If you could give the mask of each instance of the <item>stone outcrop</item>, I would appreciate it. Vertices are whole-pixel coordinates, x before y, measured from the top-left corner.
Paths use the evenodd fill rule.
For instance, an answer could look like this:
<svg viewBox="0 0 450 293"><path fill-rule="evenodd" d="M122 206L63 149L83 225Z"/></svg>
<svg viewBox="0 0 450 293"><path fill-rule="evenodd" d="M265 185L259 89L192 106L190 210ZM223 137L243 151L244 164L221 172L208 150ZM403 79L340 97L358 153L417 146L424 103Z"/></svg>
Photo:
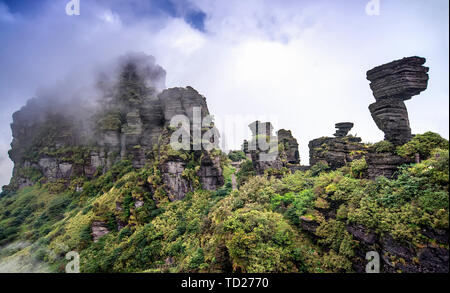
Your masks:
<svg viewBox="0 0 450 293"><path fill-rule="evenodd" d="M367 79L371 82L370 86L377 101L384 99L389 99L393 98L403 100L407 100L414 96L419 94L427 88L429 76L428 75L429 68L422 65L426 62L425 58L418 57L408 57L375 67L367 72Z"/></svg>
<svg viewBox="0 0 450 293"><path fill-rule="evenodd" d="M34 178L42 178L46 181L68 180L78 176L90 178L107 170L119 160L130 160L135 168L142 168L148 163L155 146L169 143L168 137L172 133L169 126L172 118L177 115L188 117L191 128L198 125L201 134L213 129L215 135L211 140L218 140L218 134L213 125L206 127L200 124L209 113L205 98L191 87L166 89L159 92L164 86L165 71L154 63L142 64L131 57L121 60L118 78L99 83L100 96L98 103L101 107L84 109L82 105L72 105L63 99L47 100L43 98L32 99L19 111L14 113L11 127L13 134L12 148L9 154L14 163L14 173L10 185L14 189L34 184ZM177 157L171 161L162 162L160 169L172 200L181 199L193 187L181 175L187 163ZM222 169L217 159L209 157L209 152L202 151L205 159L200 167L199 175L202 185L209 190L214 190L223 185Z"/></svg>
<svg viewBox="0 0 450 293"><path fill-rule="evenodd" d="M284 152L285 159L288 163L293 164L298 164L300 163L300 159L297 140L293 137L291 132L290 130L280 129L278 132L277 130L278 142L281 146L282 145L281 151Z"/></svg>
<svg viewBox="0 0 450 293"><path fill-rule="evenodd" d="M374 251L378 253L380 257L380 273L396 273L400 271L407 273L448 273L449 269L449 252L447 248L449 240L447 230L434 230L430 228L422 229L421 234L429 240L422 246L416 246L402 242L388 233L379 233L360 224L344 221L342 224L354 243L353 256L349 257L354 271L358 273L365 273L367 264L366 255L369 251ZM336 219L337 211L341 204L339 200L335 201L330 198L326 199L327 204L320 208L316 206L312 212L309 213L313 216L305 216L299 217L299 226L301 230L309 235L311 240L319 243L323 241L323 230L319 227L324 223L322 219L330 220L343 221ZM329 249L325 244L324 250Z"/></svg>
<svg viewBox="0 0 450 293"><path fill-rule="evenodd" d="M427 88L428 80L428 68L422 65L426 62L425 58L417 57L408 57L379 66L372 69L367 72L367 79L371 82L370 87L375 98L376 102L370 105L369 109L374 120L379 129L383 131L385 135L385 140L389 141L395 146L399 146L408 142L412 137L407 108L404 101L412 98L412 96L419 94ZM398 170L398 166L412 162L391 152L381 153L370 152L367 157L368 169L367 175L371 180L381 176L388 178L394 178Z"/></svg>
<svg viewBox="0 0 450 293"><path fill-rule="evenodd" d="M352 136L340 136L336 137L323 137L309 141L310 163L310 167L320 162L326 163L331 169L336 169L344 166L351 161L362 158L366 153L366 149L363 143L361 143L361 138ZM351 123L346 123L344 128L349 130L347 132L352 128L348 129ZM341 131L339 135L344 134ZM336 124L337 127L340 124Z"/></svg>
<svg viewBox="0 0 450 293"><path fill-rule="evenodd" d="M398 170L398 167L404 164L411 163L411 161L403 157L390 153L374 153L370 152L366 157L366 159L368 166L367 174L369 179L375 179L378 177L383 176L389 179L394 179Z"/></svg>
<svg viewBox="0 0 450 293"><path fill-rule="evenodd" d="M273 135L273 125L269 122L265 122L255 121L248 126L252 132L252 138L247 144L247 153L250 154L254 169L256 173L260 175L265 173L263 172L269 169L278 170L282 168L283 164L279 156L278 147L278 141L277 137Z"/></svg>
<svg viewBox="0 0 450 293"><path fill-rule="evenodd" d="M243 144L243 151L252 161L255 172L260 175L265 173L265 171L270 170L276 173L284 168L300 170L300 160L297 140L292 135L291 130L280 129L274 137L273 132L273 125L269 122L264 122L256 121L248 125L252 132L252 139L249 141L245 140Z"/></svg>
<svg viewBox="0 0 450 293"><path fill-rule="evenodd" d="M163 181L166 187L169 194L169 198L171 201L183 199L185 195L188 191L193 191L193 188L188 179L183 177L183 172L186 166L186 163L180 160L176 161L169 161L163 164L161 169L162 173Z"/></svg>
<svg viewBox="0 0 450 293"><path fill-rule="evenodd" d="M370 86L377 101L369 106L371 114L379 129L385 133L385 139L391 142L395 145L401 145L409 141L412 137L407 110L404 101L409 99L413 96L419 94L427 88L428 80L428 68L422 65L426 62L425 58L417 57L408 57L379 66L372 69L367 72L367 79L371 82Z"/></svg>
<svg viewBox="0 0 450 293"><path fill-rule="evenodd" d="M94 242L98 242L101 237L109 233L110 232L107 227L105 223L100 221L94 221L91 226L92 233L92 237Z"/></svg>
<svg viewBox="0 0 450 293"><path fill-rule="evenodd" d="M281 129L277 131L276 136L273 135L273 125L269 122L264 122L256 121L248 125L252 132L252 138L250 141L244 140L242 147L243 152L245 153L246 157L252 160L254 171L261 176L265 171L270 170L270 174L273 175L282 174L281 170L290 170L294 172L299 170L304 171L309 169L309 166L301 166L297 140L293 136L290 130Z"/></svg>
<svg viewBox="0 0 450 293"><path fill-rule="evenodd" d="M334 135L336 137L343 137L348 135L349 131L353 128L354 124L350 122L343 122L339 123L336 123L334 127L338 129Z"/></svg>
<svg viewBox="0 0 450 293"><path fill-rule="evenodd" d="M395 99L385 99L372 104L368 107L372 116L379 129L381 129L385 134L385 139L391 142L395 145L402 145L407 142L412 138L407 109L403 101Z"/></svg>
<svg viewBox="0 0 450 293"><path fill-rule="evenodd" d="M199 176L201 184L203 189L212 191L216 190L224 184L223 170L220 164L220 157L213 157L208 154L205 154L201 161L200 168L197 174Z"/></svg>

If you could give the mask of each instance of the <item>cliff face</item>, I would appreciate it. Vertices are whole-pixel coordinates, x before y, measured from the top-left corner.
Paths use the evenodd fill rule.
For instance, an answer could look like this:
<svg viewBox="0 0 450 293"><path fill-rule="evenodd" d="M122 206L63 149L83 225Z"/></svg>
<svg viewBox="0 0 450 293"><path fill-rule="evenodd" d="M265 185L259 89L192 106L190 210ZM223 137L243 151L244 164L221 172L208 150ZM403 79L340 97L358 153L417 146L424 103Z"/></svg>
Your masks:
<svg viewBox="0 0 450 293"><path fill-rule="evenodd" d="M19 111L14 114L12 128L14 138L9 155L16 165L11 183L0 195L0 246L23 240L33 242L29 249L10 252L15 255L48 260L52 270L63 271L67 263L64 254L70 251L79 251L82 272L309 272L365 272L367 252L377 252L380 257L380 272L448 272L448 207L449 141L431 132L415 136L406 144L398 146L396 141L382 141L372 145L362 143L361 138L349 135L353 122L337 122L334 137L322 137L309 142L311 167L300 165L297 141L289 130L280 129L274 136L271 122L256 122L250 124L252 139L244 142L245 157L253 161L238 162L244 154L231 164L219 149L198 149L198 134L216 133L215 125L198 121L209 114L205 98L191 87L163 89L164 72L151 58L126 57L119 62L117 74L98 83L99 95L94 104L45 95L31 100ZM384 116L388 121L397 114L392 107L392 100L403 102L398 92L413 94L419 90L410 84L413 58L382 67L380 73L368 76L381 80L373 89L378 105L386 106ZM174 117L184 117L182 124L188 121L191 130L182 133L189 138L188 151L171 148L173 136L183 128L172 121ZM390 89L386 73L401 81ZM407 138L400 125L395 123L389 126L402 132L399 137ZM218 142L215 135L201 141ZM400 92L399 83L412 88ZM422 81L418 86L423 88L423 71L418 70ZM0 254L0 270L3 255L9 255L2 250ZM408 72L401 76L404 65Z"/></svg>
<svg viewBox="0 0 450 293"><path fill-rule="evenodd" d="M169 126L171 119L177 115L185 115L193 126L194 107L199 107L202 117L209 115L206 99L191 87L166 89L158 93L165 76L164 69L154 64L153 58L146 67L132 56L128 58L122 58L116 79L99 81L98 88L101 94L94 109L63 100L35 98L31 100L20 110L13 115L12 131L13 140L9 154L14 164L13 176L9 188L17 189L34 184L37 180L54 182L59 180L67 182L74 177L83 176L89 178L103 173L120 160L130 160L134 168L142 168L154 159L154 150L168 144L172 131ZM186 163L181 157L169 156L166 162L159 162L171 199L181 199L190 189L190 183L180 177ZM206 189L214 190L223 184L222 171L219 163L210 163L218 160L210 157L209 153L204 150L205 163L200 165L199 176Z"/></svg>
<svg viewBox="0 0 450 293"><path fill-rule="evenodd" d="M310 156L310 165L312 166L320 162L325 164L333 170L345 166L346 164L363 157L367 153L365 146L362 142L361 138L349 135L348 132L353 128L354 124L350 122L343 122L335 124L336 130L335 137L323 137L315 139L309 142Z"/></svg>

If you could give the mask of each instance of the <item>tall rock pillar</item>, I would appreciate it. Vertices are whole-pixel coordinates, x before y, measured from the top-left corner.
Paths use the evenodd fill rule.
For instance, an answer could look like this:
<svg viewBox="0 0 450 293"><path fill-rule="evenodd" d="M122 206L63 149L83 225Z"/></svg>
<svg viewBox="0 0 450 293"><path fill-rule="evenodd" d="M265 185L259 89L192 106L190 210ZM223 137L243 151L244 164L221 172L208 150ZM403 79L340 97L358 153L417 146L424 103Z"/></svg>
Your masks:
<svg viewBox="0 0 450 293"><path fill-rule="evenodd" d="M423 65L427 59L419 57L408 57L373 68L367 72L367 79L371 82L370 87L377 102L370 105L369 109L373 118L379 129L385 133L385 139L391 142L395 145L402 145L410 140L412 136L409 122L408 113L404 101L412 98L412 96L419 94L427 88L429 78L428 73L429 68Z"/></svg>

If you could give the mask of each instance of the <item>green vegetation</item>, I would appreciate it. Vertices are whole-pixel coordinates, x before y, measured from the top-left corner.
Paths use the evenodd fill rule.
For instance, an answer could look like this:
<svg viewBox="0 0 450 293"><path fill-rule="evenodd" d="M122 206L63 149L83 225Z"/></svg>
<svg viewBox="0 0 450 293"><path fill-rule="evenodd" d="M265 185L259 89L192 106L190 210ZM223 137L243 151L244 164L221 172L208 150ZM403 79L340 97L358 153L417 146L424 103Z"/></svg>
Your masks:
<svg viewBox="0 0 450 293"><path fill-rule="evenodd" d="M422 160L429 158L431 154L434 149L439 148L449 150L449 141L441 137L439 134L431 132L425 132L427 133L417 135L412 138L409 142L397 148L397 153L402 156L414 159L415 154L419 154Z"/></svg>
<svg viewBox="0 0 450 293"><path fill-rule="evenodd" d="M330 171L327 165L319 163L308 171L283 172L274 176L255 176L252 163L248 160L242 163L238 172L226 160L223 166L225 185L215 192L203 190L199 184L181 200L169 202L158 165L172 156L183 157L187 163L183 177L195 183L200 159L189 153L167 150L154 156L155 161L139 170L134 169L130 161L120 161L103 174L99 173L91 180L81 177L73 178L71 182L49 182L24 188L16 192L4 191L0 198L0 246L19 241L35 243L26 250L14 250L7 253L27 253L48 264L53 271L64 271L64 253L71 250L80 252L81 272L242 272L249 273L272 272L351 272L361 243L349 233L348 226L361 226L380 236L389 235L399 243L403 243L412 249L424 247L435 241L423 232L424 228L449 231L449 155L448 144L428 132L398 149L405 157L418 152L426 159L420 163L402 167L396 180L391 180L381 177L374 181L363 179L368 165L363 157L338 170ZM91 229L94 222L103 224L109 232L94 243ZM232 176L235 172L240 189L232 190ZM438 147L431 150L424 141ZM448 249L448 244L432 244ZM305 225L315 226L313 230L306 230Z"/></svg>
<svg viewBox="0 0 450 293"><path fill-rule="evenodd" d="M381 141L372 145L371 148L373 150L377 153L392 153L395 151L395 147L391 142L384 140L382 141Z"/></svg>
<svg viewBox="0 0 450 293"><path fill-rule="evenodd" d="M256 175L254 174L256 174L254 170L253 164L251 160L247 160L241 164L240 169L237 173L237 182L238 186L240 186L251 177Z"/></svg>

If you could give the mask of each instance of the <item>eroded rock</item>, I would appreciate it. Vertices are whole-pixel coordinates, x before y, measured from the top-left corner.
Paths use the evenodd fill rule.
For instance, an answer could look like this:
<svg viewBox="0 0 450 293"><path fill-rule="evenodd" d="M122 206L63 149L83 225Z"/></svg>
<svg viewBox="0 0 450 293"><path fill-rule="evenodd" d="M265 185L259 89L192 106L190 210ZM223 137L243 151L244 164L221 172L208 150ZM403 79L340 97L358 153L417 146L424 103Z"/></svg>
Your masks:
<svg viewBox="0 0 450 293"><path fill-rule="evenodd" d="M427 88L428 82L428 67L422 66L426 62L426 58L416 57L408 57L385 64L374 68L367 72L367 79L371 82L370 86L377 101L369 106L371 114L379 129L385 133L385 139L391 142L395 145L401 145L409 141L412 137L407 110L404 101L409 99L413 96L419 94Z"/></svg>
<svg viewBox="0 0 450 293"><path fill-rule="evenodd" d="M324 137L313 140L309 142L310 158L310 165L312 166L320 162L324 162L332 169L337 169L344 166L350 162L361 158L365 155L366 151L365 145L361 143L361 137L346 136L344 137Z"/></svg>
<svg viewBox="0 0 450 293"><path fill-rule="evenodd" d="M91 226L93 240L94 242L98 242L101 237L109 233L110 232L107 227L105 223L100 221L94 221Z"/></svg>
<svg viewBox="0 0 450 293"><path fill-rule="evenodd" d="M286 161L291 164L298 164L300 163L300 159L297 140L293 137L291 132L290 130L280 129L277 133L278 139L278 143L283 145L282 151L285 153Z"/></svg>

